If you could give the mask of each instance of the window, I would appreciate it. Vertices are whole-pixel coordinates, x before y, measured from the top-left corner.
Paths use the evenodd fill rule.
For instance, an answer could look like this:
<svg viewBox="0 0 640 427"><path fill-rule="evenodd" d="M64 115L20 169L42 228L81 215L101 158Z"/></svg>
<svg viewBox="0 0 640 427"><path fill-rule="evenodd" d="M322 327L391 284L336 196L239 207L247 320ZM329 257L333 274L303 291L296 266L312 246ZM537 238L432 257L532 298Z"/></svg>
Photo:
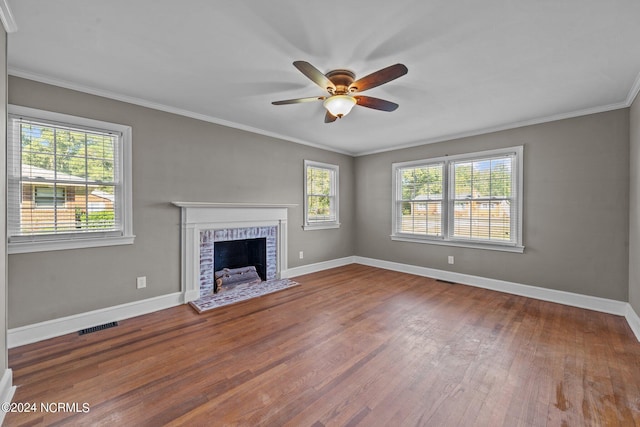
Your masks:
<svg viewBox="0 0 640 427"><path fill-rule="evenodd" d="M444 200L443 195L444 185L442 161L429 164L410 166L398 169L399 178L401 187L398 201L399 217L399 231L406 233L436 237L442 237L443 230L442 217Z"/></svg>
<svg viewBox="0 0 640 427"><path fill-rule="evenodd" d="M8 253L16 253L133 243L131 203L131 127L10 105L8 121Z"/></svg>
<svg viewBox="0 0 640 427"><path fill-rule="evenodd" d="M393 164L394 191L392 239L397 240L522 252L522 155L523 147L511 148Z"/></svg>
<svg viewBox="0 0 640 427"><path fill-rule="evenodd" d="M51 187L53 186L43 187L39 186L34 188L34 193L35 207L40 208L53 208L64 207L66 198L65 193L65 187Z"/></svg>
<svg viewBox="0 0 640 427"><path fill-rule="evenodd" d="M304 230L335 228L339 228L338 191L338 166L305 160L304 164L305 174L304 201L305 209Z"/></svg>

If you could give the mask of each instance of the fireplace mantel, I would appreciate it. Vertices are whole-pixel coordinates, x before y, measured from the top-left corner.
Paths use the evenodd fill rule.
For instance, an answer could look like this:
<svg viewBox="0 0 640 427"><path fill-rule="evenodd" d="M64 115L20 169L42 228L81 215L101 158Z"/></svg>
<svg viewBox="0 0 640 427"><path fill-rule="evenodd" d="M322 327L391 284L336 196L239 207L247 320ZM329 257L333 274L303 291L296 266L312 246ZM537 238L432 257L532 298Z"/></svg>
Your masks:
<svg viewBox="0 0 640 427"><path fill-rule="evenodd" d="M171 204L181 208L181 237L182 279L181 288L185 302L197 300L200 296L199 278L200 274L200 232L208 230L271 226L277 226L277 268L276 275L279 279L281 272L287 270L287 224L288 208L296 207L296 204L248 203L194 202L175 201Z"/></svg>
<svg viewBox="0 0 640 427"><path fill-rule="evenodd" d="M189 202L173 201L172 204L179 207L184 208L290 208L297 207L297 204L284 204L262 203L255 203L211 202Z"/></svg>

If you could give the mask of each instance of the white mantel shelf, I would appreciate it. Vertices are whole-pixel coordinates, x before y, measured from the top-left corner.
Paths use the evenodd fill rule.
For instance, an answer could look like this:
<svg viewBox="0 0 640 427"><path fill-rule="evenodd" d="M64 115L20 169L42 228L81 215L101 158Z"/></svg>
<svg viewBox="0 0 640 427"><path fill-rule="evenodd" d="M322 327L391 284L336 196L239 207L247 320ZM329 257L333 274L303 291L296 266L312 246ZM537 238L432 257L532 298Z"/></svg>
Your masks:
<svg viewBox="0 0 640 427"><path fill-rule="evenodd" d="M183 208L293 208L298 206L298 204L284 204L262 203L240 203L210 202L192 202L172 201L171 203L176 206Z"/></svg>

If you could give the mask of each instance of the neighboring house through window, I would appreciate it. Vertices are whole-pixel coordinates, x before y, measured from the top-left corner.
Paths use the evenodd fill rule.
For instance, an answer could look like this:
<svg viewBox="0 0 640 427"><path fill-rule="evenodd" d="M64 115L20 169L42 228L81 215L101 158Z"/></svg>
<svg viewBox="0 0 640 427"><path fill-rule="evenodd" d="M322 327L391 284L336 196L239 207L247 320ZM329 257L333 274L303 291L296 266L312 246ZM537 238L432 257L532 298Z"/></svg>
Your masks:
<svg viewBox="0 0 640 427"><path fill-rule="evenodd" d="M329 164L305 160L304 164L305 174L304 199L304 224L303 229L308 230L316 229L337 228L340 226L339 220L338 197L338 180L339 170L338 166Z"/></svg>
<svg viewBox="0 0 640 427"><path fill-rule="evenodd" d="M65 188L59 186L55 187L49 186L33 186L35 207L40 208L59 208L64 207L66 200L66 195Z"/></svg>
<svg viewBox="0 0 640 427"><path fill-rule="evenodd" d="M131 127L11 105L9 109L8 134L8 225L9 253L15 253L133 243L131 201Z"/></svg>
<svg viewBox="0 0 640 427"><path fill-rule="evenodd" d="M522 233L522 150L521 146L502 149L393 164L394 194L392 239L396 240L471 247L518 252L523 252Z"/></svg>

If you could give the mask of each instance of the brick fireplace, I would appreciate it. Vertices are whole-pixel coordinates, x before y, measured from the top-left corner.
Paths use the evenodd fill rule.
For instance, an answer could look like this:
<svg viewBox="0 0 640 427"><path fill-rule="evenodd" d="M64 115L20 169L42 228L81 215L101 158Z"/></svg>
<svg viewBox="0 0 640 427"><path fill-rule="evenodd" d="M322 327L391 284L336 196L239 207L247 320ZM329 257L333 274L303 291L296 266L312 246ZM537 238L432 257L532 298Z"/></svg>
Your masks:
<svg viewBox="0 0 640 427"><path fill-rule="evenodd" d="M200 289L200 296L204 296L212 293L214 288L214 272L226 268L237 268L252 265L257 267L262 280L272 280L277 278L277 242L278 226L228 228L204 230L200 231L200 267L199 271ZM227 264L231 262L227 258L226 263L218 256L221 251L219 248L229 243L237 243L240 248L247 245L241 245L249 242L260 251L264 251L264 261L257 260L246 254L238 256L247 260L243 263ZM265 265L259 265L263 261Z"/></svg>
<svg viewBox="0 0 640 427"><path fill-rule="evenodd" d="M181 287L185 302L194 301L212 292L216 242L238 241L248 239L265 239L266 260L265 271L266 280L281 279L281 273L287 269L287 210L297 205L272 204L218 203L184 202L171 202L181 208L181 234L182 282Z"/></svg>

